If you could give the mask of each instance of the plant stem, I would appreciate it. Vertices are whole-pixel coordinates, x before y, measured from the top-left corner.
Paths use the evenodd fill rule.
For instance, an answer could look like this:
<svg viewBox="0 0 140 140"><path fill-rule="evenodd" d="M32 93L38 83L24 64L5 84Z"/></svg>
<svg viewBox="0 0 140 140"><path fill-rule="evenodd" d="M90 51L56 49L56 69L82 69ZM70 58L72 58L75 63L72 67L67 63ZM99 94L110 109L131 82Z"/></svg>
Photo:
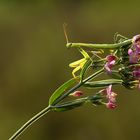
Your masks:
<svg viewBox="0 0 140 140"><path fill-rule="evenodd" d="M7 140L14 140L19 136L30 126L39 119L46 114L51 110L51 107L49 106L47 107L34 116L29 120L19 129Z"/></svg>
<svg viewBox="0 0 140 140"><path fill-rule="evenodd" d="M122 42L113 44L97 44L83 43L68 43L65 45L69 48L73 47L77 48L81 47L85 47L97 49L114 49L118 48L122 46L128 45L132 43L132 39L129 39Z"/></svg>
<svg viewBox="0 0 140 140"><path fill-rule="evenodd" d="M49 106L47 107L34 116L29 120L19 129L7 140L14 140L19 136L30 126L35 122L46 114L51 110L51 106ZM80 87L85 83L95 77L100 74L104 71L104 68L102 68L102 69L93 74L81 82L79 83L75 86L69 90L59 98L56 101L53 105L55 105L61 101L71 93Z"/></svg>

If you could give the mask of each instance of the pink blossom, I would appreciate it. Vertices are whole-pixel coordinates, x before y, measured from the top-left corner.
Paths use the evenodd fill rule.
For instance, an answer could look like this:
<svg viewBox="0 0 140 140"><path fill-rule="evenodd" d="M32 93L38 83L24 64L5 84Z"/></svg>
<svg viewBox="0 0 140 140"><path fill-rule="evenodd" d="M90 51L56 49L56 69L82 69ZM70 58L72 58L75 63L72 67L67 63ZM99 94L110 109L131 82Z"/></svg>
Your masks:
<svg viewBox="0 0 140 140"><path fill-rule="evenodd" d="M116 56L112 55L108 55L106 58L107 61L104 67L105 67L106 70L110 75L112 67L115 65L116 60Z"/></svg>
<svg viewBox="0 0 140 140"><path fill-rule="evenodd" d="M108 101L106 104L107 108L113 109L117 107L116 102L116 98L117 94L112 91L112 85L110 85L105 89L104 89L99 92L105 94Z"/></svg>
<svg viewBox="0 0 140 140"><path fill-rule="evenodd" d="M139 84L138 82L138 87L140 90L140 66L136 66L138 67L135 67L132 73L133 77L137 80L138 80Z"/></svg>
<svg viewBox="0 0 140 140"><path fill-rule="evenodd" d="M112 85L109 85L106 89L106 96L110 103L111 102L116 102L116 98L117 94L112 91Z"/></svg>
<svg viewBox="0 0 140 140"><path fill-rule="evenodd" d="M135 78L136 79L140 80L140 66L136 66L138 67L135 67L133 71L133 75Z"/></svg>
<svg viewBox="0 0 140 140"><path fill-rule="evenodd" d="M138 63L139 57L140 56L136 53L138 52L131 49L128 50L129 58L130 63Z"/></svg>
<svg viewBox="0 0 140 140"><path fill-rule="evenodd" d="M140 59L140 35L137 35L133 37L132 40L132 45L131 49L128 50L129 58L130 63L138 63L138 62Z"/></svg>

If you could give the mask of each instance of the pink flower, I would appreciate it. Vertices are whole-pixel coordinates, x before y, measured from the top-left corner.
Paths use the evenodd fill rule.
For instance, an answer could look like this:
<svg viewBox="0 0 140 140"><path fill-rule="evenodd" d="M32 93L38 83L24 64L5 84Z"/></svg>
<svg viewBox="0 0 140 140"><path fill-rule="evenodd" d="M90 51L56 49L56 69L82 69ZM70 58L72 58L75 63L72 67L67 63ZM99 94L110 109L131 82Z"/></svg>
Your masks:
<svg viewBox="0 0 140 140"><path fill-rule="evenodd" d="M138 66L134 68L132 74L135 79L140 80L140 66Z"/></svg>
<svg viewBox="0 0 140 140"><path fill-rule="evenodd" d="M112 67L115 65L116 60L116 56L112 55L108 55L106 58L107 61L104 67L105 67L106 70L110 75Z"/></svg>
<svg viewBox="0 0 140 140"><path fill-rule="evenodd" d="M129 58L130 63L138 63L139 57L140 56L136 53L138 52L131 49L128 50Z"/></svg>
<svg viewBox="0 0 140 140"><path fill-rule="evenodd" d="M111 102L116 102L116 98L117 94L112 91L112 85L109 85L106 89L106 96L110 103Z"/></svg>
<svg viewBox="0 0 140 140"><path fill-rule="evenodd" d="M131 49L128 50L129 58L130 63L138 63L138 62L140 59L140 35L137 35L132 38L132 42L133 46L132 45Z"/></svg>
<svg viewBox="0 0 140 140"><path fill-rule="evenodd" d="M139 81L138 87L140 90L140 66L136 66L138 67L135 67L132 73L133 77L137 80Z"/></svg>
<svg viewBox="0 0 140 140"><path fill-rule="evenodd" d="M108 101L109 102L105 103L107 108L112 109L113 109L117 107L116 102L116 98L117 94L112 91L112 85L110 85L105 89L100 91L100 93L101 93L105 94Z"/></svg>

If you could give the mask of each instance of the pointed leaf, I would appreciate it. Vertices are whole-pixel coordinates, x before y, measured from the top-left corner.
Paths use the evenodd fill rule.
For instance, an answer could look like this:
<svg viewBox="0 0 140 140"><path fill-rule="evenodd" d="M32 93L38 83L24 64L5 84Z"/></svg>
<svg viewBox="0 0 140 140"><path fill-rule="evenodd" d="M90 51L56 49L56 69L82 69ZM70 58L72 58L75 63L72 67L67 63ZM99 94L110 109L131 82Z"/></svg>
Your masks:
<svg viewBox="0 0 140 140"><path fill-rule="evenodd" d="M73 101L66 102L59 105L53 106L52 105L52 110L60 112L69 110L79 107L84 104L87 99L88 98L80 98L82 99L78 99Z"/></svg>
<svg viewBox="0 0 140 140"><path fill-rule="evenodd" d="M57 89L52 95L49 100L49 105L53 105L58 98L62 96L63 93L75 83L76 83L77 79L75 78L74 78L70 79L70 80L66 82Z"/></svg>
<svg viewBox="0 0 140 140"><path fill-rule="evenodd" d="M114 79L109 79L107 80L103 80L90 82L86 82L83 86L90 88L100 88L105 87L111 85L122 84L123 81L122 80Z"/></svg>

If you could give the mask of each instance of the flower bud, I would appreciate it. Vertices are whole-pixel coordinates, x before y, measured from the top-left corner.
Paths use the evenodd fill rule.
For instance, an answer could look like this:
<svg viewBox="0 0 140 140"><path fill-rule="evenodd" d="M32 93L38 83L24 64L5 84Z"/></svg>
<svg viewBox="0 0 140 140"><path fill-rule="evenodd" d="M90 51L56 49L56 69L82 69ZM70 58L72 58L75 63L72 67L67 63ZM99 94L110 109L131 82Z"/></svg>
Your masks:
<svg viewBox="0 0 140 140"><path fill-rule="evenodd" d="M79 97L83 95L83 92L81 91L76 91L70 94L70 95L75 97Z"/></svg>
<svg viewBox="0 0 140 140"><path fill-rule="evenodd" d="M107 104L106 102L106 107L109 109L114 109L118 106L116 104L112 102L108 102Z"/></svg>

